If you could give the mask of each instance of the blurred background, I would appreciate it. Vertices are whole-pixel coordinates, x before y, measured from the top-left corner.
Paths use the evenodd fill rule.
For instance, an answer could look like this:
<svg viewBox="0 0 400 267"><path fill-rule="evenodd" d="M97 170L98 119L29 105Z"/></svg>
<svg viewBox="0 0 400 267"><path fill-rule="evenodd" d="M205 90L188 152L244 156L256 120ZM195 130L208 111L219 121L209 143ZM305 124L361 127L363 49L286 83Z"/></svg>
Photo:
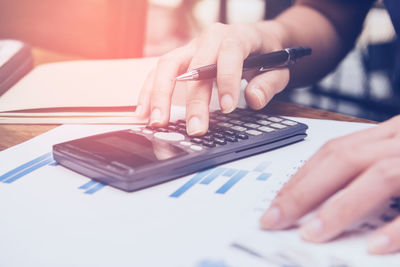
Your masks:
<svg viewBox="0 0 400 267"><path fill-rule="evenodd" d="M22 40L40 50L50 51L61 59L98 59L158 56L186 43L195 36L205 27L216 21L225 23L252 22L272 18L293 4L294 0L62 0L0 0L0 39L11 38ZM365 22L364 29L354 49L336 69L321 81L309 87L288 90L278 96L278 99L367 119L382 121L400 112L399 99L400 92L392 88L400 88L394 78L394 62L396 50L396 36L389 17L381 1L377 1L369 13Z"/></svg>

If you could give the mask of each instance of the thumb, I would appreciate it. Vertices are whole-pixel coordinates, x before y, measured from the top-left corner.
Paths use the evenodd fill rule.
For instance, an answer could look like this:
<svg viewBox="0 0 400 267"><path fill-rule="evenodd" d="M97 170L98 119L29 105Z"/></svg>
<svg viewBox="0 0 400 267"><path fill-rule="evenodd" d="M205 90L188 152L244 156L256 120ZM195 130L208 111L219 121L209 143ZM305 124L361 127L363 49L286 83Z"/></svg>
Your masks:
<svg viewBox="0 0 400 267"><path fill-rule="evenodd" d="M252 108L257 110L262 108L266 106L273 96L283 90L287 86L289 81L290 75L289 69L286 68L277 70L269 71L256 76L250 81L245 90L245 96L247 104Z"/></svg>

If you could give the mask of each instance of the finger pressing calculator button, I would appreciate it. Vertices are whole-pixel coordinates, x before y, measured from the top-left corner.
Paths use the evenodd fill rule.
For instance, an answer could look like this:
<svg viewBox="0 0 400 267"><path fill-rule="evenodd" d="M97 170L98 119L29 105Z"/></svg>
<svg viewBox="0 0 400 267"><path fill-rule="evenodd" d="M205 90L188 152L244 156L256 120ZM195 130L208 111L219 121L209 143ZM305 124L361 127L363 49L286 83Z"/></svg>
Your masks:
<svg viewBox="0 0 400 267"><path fill-rule="evenodd" d="M158 132L154 134L155 137L161 140L174 142L178 141L182 141L185 140L185 136L179 133L167 132Z"/></svg>

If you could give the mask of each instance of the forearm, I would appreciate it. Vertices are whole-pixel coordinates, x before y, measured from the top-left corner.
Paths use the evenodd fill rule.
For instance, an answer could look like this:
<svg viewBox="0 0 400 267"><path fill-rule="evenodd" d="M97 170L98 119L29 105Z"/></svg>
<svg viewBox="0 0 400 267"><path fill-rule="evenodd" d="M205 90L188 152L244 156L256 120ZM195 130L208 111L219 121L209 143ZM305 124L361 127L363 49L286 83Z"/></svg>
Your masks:
<svg viewBox="0 0 400 267"><path fill-rule="evenodd" d="M361 4L348 2L336 1L308 1L304 0L299 2L272 21L268 21L260 22L257 26L261 33L274 31L279 39L283 47L305 46L309 46L313 48L313 52L312 56L301 60L296 65L291 68L291 75L289 87L298 86L312 83L318 80L332 70L351 48L361 29L362 23L371 4L369 0ZM269 43L267 39L264 39L263 44Z"/></svg>

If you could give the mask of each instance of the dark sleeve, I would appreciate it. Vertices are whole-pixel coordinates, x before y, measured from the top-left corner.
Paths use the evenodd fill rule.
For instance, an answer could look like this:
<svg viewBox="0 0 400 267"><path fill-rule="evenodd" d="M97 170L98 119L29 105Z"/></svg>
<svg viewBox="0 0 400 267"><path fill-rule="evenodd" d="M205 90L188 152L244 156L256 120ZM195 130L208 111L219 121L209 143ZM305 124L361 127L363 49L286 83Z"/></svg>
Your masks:
<svg viewBox="0 0 400 267"><path fill-rule="evenodd" d="M343 40L346 47L352 46L361 31L365 17L375 0L297 0L298 4L305 5L310 7L318 11L322 14L332 23L340 37Z"/></svg>

